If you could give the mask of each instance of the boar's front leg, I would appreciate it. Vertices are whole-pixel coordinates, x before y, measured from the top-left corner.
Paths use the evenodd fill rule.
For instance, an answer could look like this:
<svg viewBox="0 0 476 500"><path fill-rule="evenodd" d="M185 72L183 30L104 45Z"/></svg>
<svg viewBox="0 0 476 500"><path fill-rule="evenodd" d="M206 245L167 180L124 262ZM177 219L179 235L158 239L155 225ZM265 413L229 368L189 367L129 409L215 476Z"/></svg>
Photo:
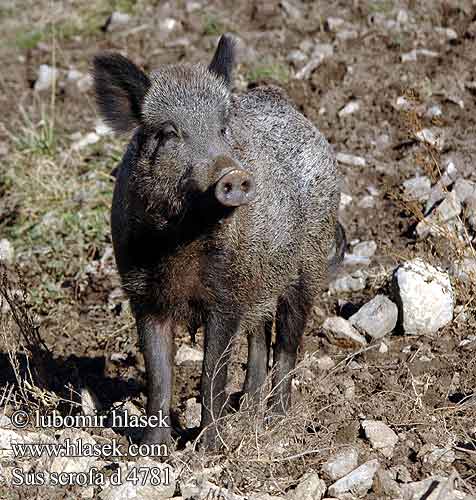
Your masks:
<svg viewBox="0 0 476 500"><path fill-rule="evenodd" d="M272 321L262 321L254 331L248 332L248 355L246 375L243 391L248 398L248 402L258 402L261 395L261 392L267 376L273 323Z"/></svg>
<svg viewBox="0 0 476 500"><path fill-rule="evenodd" d="M216 448L219 424L218 420L223 416L224 408L227 400L225 390L227 379L228 365L231 349L231 341L238 328L238 320L224 315L213 314L208 320L205 328L204 351L201 385L202 409L201 426L204 430L201 443L207 450Z"/></svg>
<svg viewBox="0 0 476 500"><path fill-rule="evenodd" d="M171 434L170 421L170 410L173 385L173 363L175 326L171 320L162 318L150 313L144 314L138 313L136 317L138 331L145 363L148 396L147 403L147 416L157 415L159 423L162 416L167 422L168 426L146 427L142 443L167 443L170 439Z"/></svg>

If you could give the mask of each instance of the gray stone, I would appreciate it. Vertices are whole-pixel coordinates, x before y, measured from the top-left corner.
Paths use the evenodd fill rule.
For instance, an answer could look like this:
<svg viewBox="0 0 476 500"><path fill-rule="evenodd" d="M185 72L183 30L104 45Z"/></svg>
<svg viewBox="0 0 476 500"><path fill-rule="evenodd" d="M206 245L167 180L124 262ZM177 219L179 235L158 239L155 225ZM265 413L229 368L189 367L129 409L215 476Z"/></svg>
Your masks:
<svg viewBox="0 0 476 500"><path fill-rule="evenodd" d="M418 176L407 180L403 182L404 194L405 198L409 200L425 201L429 198L431 191L431 182L429 178L425 176Z"/></svg>
<svg viewBox="0 0 476 500"><path fill-rule="evenodd" d="M175 364L180 365L189 362L203 362L203 351L190 347L186 345L181 345L177 351L175 357Z"/></svg>
<svg viewBox="0 0 476 500"><path fill-rule="evenodd" d="M381 421L373 420L363 420L361 425L367 438L374 449L382 453L385 457L390 458L393 456L394 447L398 441L398 436L390 427Z"/></svg>
<svg viewBox="0 0 476 500"><path fill-rule="evenodd" d="M362 208L374 208L375 206L375 197L371 195L366 195L359 201L358 206Z"/></svg>
<svg viewBox="0 0 476 500"><path fill-rule="evenodd" d="M327 488L325 482L319 478L318 474L314 473L309 473L304 475L301 479L292 496L293 500L321 500L325 493Z"/></svg>
<svg viewBox="0 0 476 500"><path fill-rule="evenodd" d="M393 286L394 298L399 309L399 318L405 334L414 335L425 333L434 333L451 321L453 317L454 303L454 294L448 274L417 258L411 261L406 262L396 269L393 276Z"/></svg>
<svg viewBox="0 0 476 500"><path fill-rule="evenodd" d="M344 153L337 153L336 158L338 162L347 165L361 167L365 167L367 163L366 162L365 158L358 156L350 154Z"/></svg>
<svg viewBox="0 0 476 500"><path fill-rule="evenodd" d="M354 448L346 448L335 453L321 466L321 471L327 475L332 481L336 481L352 471L358 466L358 451Z"/></svg>
<svg viewBox="0 0 476 500"><path fill-rule="evenodd" d="M375 485L376 493L381 495L382 494L389 498L397 498L401 496L401 489L395 478L391 472L382 468L379 468L376 474L375 481Z"/></svg>
<svg viewBox="0 0 476 500"><path fill-rule="evenodd" d="M352 253L357 256L366 257L371 257L375 254L377 247L377 245L375 241L371 240L367 241L364 241L357 244L353 247Z"/></svg>
<svg viewBox="0 0 476 500"><path fill-rule="evenodd" d="M462 210L461 204L454 191L452 191L446 195L445 199L441 203L431 214L426 217L417 224L416 231L419 237L423 238L431 234L435 236L440 235L444 229L440 226L458 216Z"/></svg>
<svg viewBox="0 0 476 500"><path fill-rule="evenodd" d="M58 77L58 69L45 64L41 64L38 69L38 75L34 85L34 90L39 92L50 89L55 83Z"/></svg>
<svg viewBox="0 0 476 500"><path fill-rule="evenodd" d="M338 278L331 282L329 286L329 290L333 295L333 293L352 292L359 291L365 289L366 283L366 279L365 275L355 273L351 275L345 275Z"/></svg>
<svg viewBox="0 0 476 500"><path fill-rule="evenodd" d="M330 356L326 355L317 358L316 363L319 370L326 371L330 370L335 367L335 363Z"/></svg>
<svg viewBox="0 0 476 500"><path fill-rule="evenodd" d="M358 344L362 345L366 345L367 343L366 339L346 320L340 317L329 317L324 321L323 326L324 329L332 333L332 338L339 340L349 340Z"/></svg>
<svg viewBox="0 0 476 500"><path fill-rule="evenodd" d="M131 19L130 15L126 13L118 11L114 11L110 16L106 24L107 27L107 31L117 31L121 29L129 23Z"/></svg>
<svg viewBox="0 0 476 500"><path fill-rule="evenodd" d="M328 17L326 20L326 25L328 30L331 31L336 31L340 28L344 26L345 22L344 19L337 17Z"/></svg>
<svg viewBox="0 0 476 500"><path fill-rule="evenodd" d="M81 389L81 407L83 415L89 415L91 416L96 415L101 408L99 401L97 397L94 393L91 388L86 386Z"/></svg>
<svg viewBox="0 0 476 500"><path fill-rule="evenodd" d="M445 27L436 27L434 28L436 32L444 37L448 40L455 40L459 37L457 33L454 29Z"/></svg>
<svg viewBox="0 0 476 500"><path fill-rule="evenodd" d="M356 100L352 100L344 106L338 113L339 117L343 117L348 115L353 114L358 111L359 111L360 107L360 101Z"/></svg>
<svg viewBox="0 0 476 500"><path fill-rule="evenodd" d="M402 486L403 500L420 500L423 498L426 500L462 500L465 498L465 494L454 489L454 481L440 476L435 476L423 480L406 484Z"/></svg>
<svg viewBox="0 0 476 500"><path fill-rule="evenodd" d="M441 129L433 128L426 128L416 132L415 137L420 141L426 143L431 146L438 150L442 150L444 145L445 140L443 132Z"/></svg>
<svg viewBox="0 0 476 500"><path fill-rule="evenodd" d="M306 61L308 57L303 51L299 50L292 50L287 56L287 61L288 61L295 65L295 66Z"/></svg>
<svg viewBox="0 0 476 500"><path fill-rule="evenodd" d="M465 179L457 179L453 188L457 198L461 203L465 203L468 199L472 197L476 197L476 183Z"/></svg>
<svg viewBox="0 0 476 500"><path fill-rule="evenodd" d="M340 479L328 488L328 494L339 497L344 493L349 492L358 495L365 495L372 486L374 476L380 465L378 460L374 459L367 462L358 467L350 473Z"/></svg>
<svg viewBox="0 0 476 500"><path fill-rule="evenodd" d="M0 239L0 262L6 264L11 264L14 260L15 255L14 248L12 244L9 240L4 238L5 239Z"/></svg>
<svg viewBox="0 0 476 500"><path fill-rule="evenodd" d="M418 456L422 458L423 463L426 463L434 467L446 467L454 462L456 457L454 450L452 448L448 448L438 447L432 444L426 444L419 450Z"/></svg>
<svg viewBox="0 0 476 500"><path fill-rule="evenodd" d="M360 308L358 312L353 315L349 318L349 322L360 332L366 334L375 339L381 338L392 331L396 325L398 317L398 309L396 305L384 295L378 295Z"/></svg>
<svg viewBox="0 0 476 500"><path fill-rule="evenodd" d="M425 209L425 214L428 214L431 209L435 206L435 204L444 199L447 194L447 192L440 183L436 183L432 188L430 192L430 195L426 202Z"/></svg>

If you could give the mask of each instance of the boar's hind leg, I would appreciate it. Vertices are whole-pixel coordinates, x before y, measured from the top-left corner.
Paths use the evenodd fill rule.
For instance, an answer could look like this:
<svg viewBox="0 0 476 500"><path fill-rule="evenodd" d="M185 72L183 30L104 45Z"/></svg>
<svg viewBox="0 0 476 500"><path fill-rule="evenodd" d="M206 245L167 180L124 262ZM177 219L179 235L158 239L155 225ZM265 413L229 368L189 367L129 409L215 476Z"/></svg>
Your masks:
<svg viewBox="0 0 476 500"><path fill-rule="evenodd" d="M171 320L159 318L150 314L144 315L136 314L137 326L145 363L147 379L147 416L157 415L159 424L161 414L167 421L169 427L149 427L145 429L142 443L165 443L169 441L171 433L170 424L170 407L172 394L173 374L174 330L174 325Z"/></svg>
<svg viewBox="0 0 476 500"><path fill-rule="evenodd" d="M262 389L267 375L269 359L269 352L271 341L273 321L262 321L254 331L248 333L248 356L246 376L243 391L248 396L249 400L257 402L260 398Z"/></svg>
<svg viewBox="0 0 476 500"><path fill-rule="evenodd" d="M205 328L204 351L201 385L202 408L201 423L201 429L206 428L202 437L202 444L205 448L212 449L216 447L217 441L217 421L222 417L224 408L227 401L225 390L228 364L231 350L231 341L238 328L238 319L214 314L208 320Z"/></svg>
<svg viewBox="0 0 476 500"><path fill-rule="evenodd" d="M312 303L305 283L302 279L299 284L289 287L288 291L278 300L276 319L276 339L273 351L273 365L271 407L273 413L284 415L290 404L292 378L289 374L295 367L298 349L301 345L303 333Z"/></svg>

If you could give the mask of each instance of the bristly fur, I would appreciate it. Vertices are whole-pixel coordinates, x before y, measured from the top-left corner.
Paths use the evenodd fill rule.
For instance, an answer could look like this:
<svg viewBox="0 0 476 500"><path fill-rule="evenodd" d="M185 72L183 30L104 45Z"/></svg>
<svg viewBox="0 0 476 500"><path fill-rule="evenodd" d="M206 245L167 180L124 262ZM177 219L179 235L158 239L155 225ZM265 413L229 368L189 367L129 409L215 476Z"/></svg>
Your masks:
<svg viewBox="0 0 476 500"><path fill-rule="evenodd" d="M235 60L235 41L230 36L222 35L220 39L214 56L209 66L210 71L223 78L227 86L231 85L232 71Z"/></svg>
<svg viewBox="0 0 476 500"><path fill-rule="evenodd" d="M111 215L112 237L117 266L135 314L148 368L148 413L162 410L169 415L172 390L173 336L177 323L185 323L192 332L205 325L204 360L202 370L202 424L209 444L214 445L213 415L219 416L225 404L226 352L231 337L239 330L260 341L250 342L246 390L255 392L264 384L270 324L276 317L276 341L273 358L275 369L273 401L281 412L286 411L291 391L290 373L293 369L306 321L327 277L329 262L338 261L330 255L336 236L336 229L340 184L333 150L314 125L293 106L276 87L259 87L239 95L231 95L230 87L234 51L232 40L226 36L221 39L210 66L186 64L164 66L147 77L137 67L119 57L99 59L95 62L95 82L100 110L116 130L129 130L134 123L138 125L117 172ZM256 197L251 203L235 207L223 206L215 195L216 182L236 169L255 183ZM150 442L163 442L169 438L170 431L149 428L144 439ZM222 366L216 378L213 370Z"/></svg>

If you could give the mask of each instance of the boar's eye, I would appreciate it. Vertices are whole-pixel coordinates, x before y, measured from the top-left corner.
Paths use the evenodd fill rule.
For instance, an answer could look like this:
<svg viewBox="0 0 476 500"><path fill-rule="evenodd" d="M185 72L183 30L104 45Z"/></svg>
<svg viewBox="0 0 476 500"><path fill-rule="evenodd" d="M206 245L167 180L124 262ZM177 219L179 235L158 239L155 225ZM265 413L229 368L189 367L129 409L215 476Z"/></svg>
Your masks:
<svg viewBox="0 0 476 500"><path fill-rule="evenodd" d="M180 137L179 136L179 134L176 128L173 124L169 123L166 123L161 129L160 134L161 138L164 142L171 139Z"/></svg>

